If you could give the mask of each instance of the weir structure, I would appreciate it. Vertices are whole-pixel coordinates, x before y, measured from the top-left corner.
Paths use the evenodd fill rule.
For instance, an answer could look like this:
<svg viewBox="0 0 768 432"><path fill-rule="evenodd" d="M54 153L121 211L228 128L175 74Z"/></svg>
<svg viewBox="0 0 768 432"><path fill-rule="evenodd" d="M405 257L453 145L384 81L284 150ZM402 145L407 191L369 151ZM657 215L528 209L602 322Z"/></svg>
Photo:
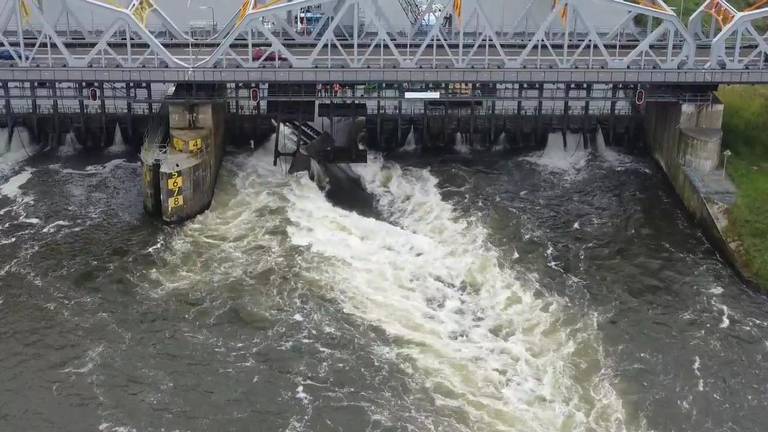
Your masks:
<svg viewBox="0 0 768 432"><path fill-rule="evenodd" d="M541 146L551 130L581 132L587 142L595 142L600 130L609 146L641 142L643 137L692 212L710 228L713 237L723 238L724 210L733 202L732 185L714 180L720 167L722 107L713 95L719 84L768 84L768 2L758 1L741 12L723 0L706 0L685 24L663 0L342 0L244 1L217 33L203 40L193 38L154 0L6 0L0 7L0 41L1 127L26 126L38 140L57 147L66 133L95 150L111 143L115 129L134 147L144 141L145 208L171 223L186 220L209 207L225 142L254 146L283 126L296 132L299 147L275 146L275 160L307 156L325 163L366 161L364 146L388 152L410 143L426 151L451 149L457 143L479 151L503 142L514 149ZM355 132L343 138L334 132L342 118L355 119ZM82 22L83 11L99 18L100 26Z"/></svg>

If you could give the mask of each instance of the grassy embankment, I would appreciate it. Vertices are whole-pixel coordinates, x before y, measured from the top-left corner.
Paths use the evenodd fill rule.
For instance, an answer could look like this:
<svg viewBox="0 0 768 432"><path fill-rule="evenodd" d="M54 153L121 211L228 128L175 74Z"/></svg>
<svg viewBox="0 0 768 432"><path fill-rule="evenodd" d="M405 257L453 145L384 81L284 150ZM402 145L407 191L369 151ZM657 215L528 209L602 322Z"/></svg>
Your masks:
<svg viewBox="0 0 768 432"><path fill-rule="evenodd" d="M729 160L727 169L729 174L739 189L739 197L730 219L732 230L729 234L742 242L744 259L763 288L768 291L768 86L731 86L721 88L719 96L726 106L724 122L725 146L734 153ZM689 17L705 0L671 0L666 3L676 9L686 25ZM728 0L736 9L742 10L755 3L755 0Z"/></svg>
<svg viewBox="0 0 768 432"><path fill-rule="evenodd" d="M744 258L763 288L768 290L768 86L723 86L717 94L725 104L724 133L725 146L734 153L728 160L727 171L739 189L739 197L730 219L732 230L731 234L743 243Z"/></svg>

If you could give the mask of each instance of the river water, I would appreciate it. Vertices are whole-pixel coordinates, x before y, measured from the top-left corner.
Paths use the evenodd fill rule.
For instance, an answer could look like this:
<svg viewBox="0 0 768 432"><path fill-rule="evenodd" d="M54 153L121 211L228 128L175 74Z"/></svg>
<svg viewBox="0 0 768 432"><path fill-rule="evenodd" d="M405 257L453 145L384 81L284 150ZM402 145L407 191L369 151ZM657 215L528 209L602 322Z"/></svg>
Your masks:
<svg viewBox="0 0 768 432"><path fill-rule="evenodd" d="M167 227L142 214L139 163L126 155L61 157L50 152L27 158L34 145L18 136L0 146L0 325L0 431L762 431L768 423L768 303L741 284L692 224L661 173L647 157L587 151L570 139L565 147L553 137L546 151L517 156L431 157L404 155L391 161L374 154L369 164L355 168L376 200L376 219L333 206L306 175L286 176L271 164L271 149L227 154L212 210L181 227Z"/></svg>

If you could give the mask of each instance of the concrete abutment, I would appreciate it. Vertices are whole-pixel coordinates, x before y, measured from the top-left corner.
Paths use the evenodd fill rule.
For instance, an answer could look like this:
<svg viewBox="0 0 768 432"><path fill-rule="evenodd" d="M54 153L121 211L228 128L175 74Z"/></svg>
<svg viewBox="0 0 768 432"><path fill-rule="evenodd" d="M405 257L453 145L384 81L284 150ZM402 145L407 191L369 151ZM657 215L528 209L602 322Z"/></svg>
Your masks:
<svg viewBox="0 0 768 432"><path fill-rule="evenodd" d="M737 190L721 167L723 134L721 128L723 119L724 105L717 100L707 104L668 102L648 102L644 118L647 142L653 156L665 172L688 211L701 226L706 236L719 252L733 264L743 278L751 279L740 252L740 243L729 237L729 214L736 201Z"/></svg>

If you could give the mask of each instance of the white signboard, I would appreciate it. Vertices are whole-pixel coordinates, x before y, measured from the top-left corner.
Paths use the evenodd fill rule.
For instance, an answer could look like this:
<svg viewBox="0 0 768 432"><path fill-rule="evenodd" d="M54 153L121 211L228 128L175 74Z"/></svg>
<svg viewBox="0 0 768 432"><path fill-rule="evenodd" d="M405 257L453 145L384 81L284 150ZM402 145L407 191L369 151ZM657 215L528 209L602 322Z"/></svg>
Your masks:
<svg viewBox="0 0 768 432"><path fill-rule="evenodd" d="M405 99L440 99L440 92L405 92Z"/></svg>

